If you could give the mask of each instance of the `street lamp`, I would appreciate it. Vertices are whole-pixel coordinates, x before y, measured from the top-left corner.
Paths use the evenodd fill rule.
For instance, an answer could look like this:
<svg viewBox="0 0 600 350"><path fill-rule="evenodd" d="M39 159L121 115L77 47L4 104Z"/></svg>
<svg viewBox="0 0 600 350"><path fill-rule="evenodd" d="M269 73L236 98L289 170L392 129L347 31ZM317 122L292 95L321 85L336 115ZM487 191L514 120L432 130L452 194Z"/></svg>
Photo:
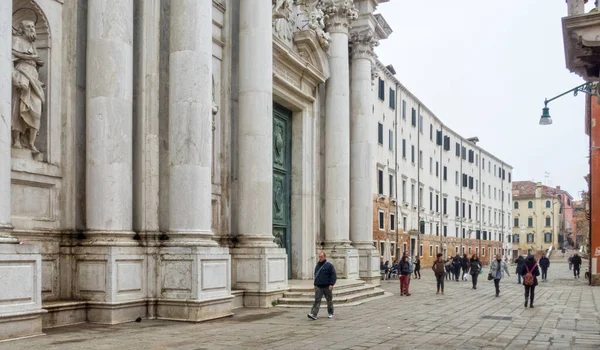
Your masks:
<svg viewBox="0 0 600 350"><path fill-rule="evenodd" d="M577 96L578 92L582 92L591 96L600 97L600 93L599 89L598 84L592 82L588 82L567 91L554 97L549 99L545 99L541 117L539 123L541 125L552 125L552 120L549 111L548 103L565 95L572 92L574 96ZM600 98L598 98L598 102L600 105Z"/></svg>

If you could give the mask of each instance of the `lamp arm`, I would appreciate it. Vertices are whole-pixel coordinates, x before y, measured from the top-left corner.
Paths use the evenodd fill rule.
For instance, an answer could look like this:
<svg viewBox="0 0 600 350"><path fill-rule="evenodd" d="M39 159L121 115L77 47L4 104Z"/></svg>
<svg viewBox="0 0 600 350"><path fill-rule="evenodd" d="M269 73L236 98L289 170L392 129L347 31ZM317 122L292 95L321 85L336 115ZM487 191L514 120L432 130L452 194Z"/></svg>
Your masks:
<svg viewBox="0 0 600 350"><path fill-rule="evenodd" d="M598 96L598 87L596 83L592 82L587 82L556 96L549 99L545 99L544 104L546 107L548 103L561 97L572 92L573 92L575 96L576 96L578 92L582 92L591 96ZM600 100L599 98L599 102L600 104Z"/></svg>

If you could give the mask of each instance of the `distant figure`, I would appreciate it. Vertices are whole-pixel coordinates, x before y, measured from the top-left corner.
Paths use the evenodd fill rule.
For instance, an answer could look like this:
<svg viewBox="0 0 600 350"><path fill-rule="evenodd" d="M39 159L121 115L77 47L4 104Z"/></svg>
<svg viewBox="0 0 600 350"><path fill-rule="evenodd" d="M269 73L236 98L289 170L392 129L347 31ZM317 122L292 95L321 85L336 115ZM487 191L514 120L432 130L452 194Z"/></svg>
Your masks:
<svg viewBox="0 0 600 350"><path fill-rule="evenodd" d="M415 279L421 279L421 274L420 272L421 264L419 256L416 256L415 259L414 267L414 271Z"/></svg>
<svg viewBox="0 0 600 350"><path fill-rule="evenodd" d="M409 292L409 279L412 272L410 263L407 255L404 255L400 262L399 274L400 284L400 296L404 295L408 296L412 295Z"/></svg>
<svg viewBox="0 0 600 350"><path fill-rule="evenodd" d="M523 268L520 273L523 277L523 283L525 291L525 299L524 306L527 307L529 302L529 307L534 309L534 300L535 288L538 284L537 276L541 275L540 274L537 264L533 255L529 255Z"/></svg>
<svg viewBox="0 0 600 350"><path fill-rule="evenodd" d="M478 254L473 254L470 260L470 273L472 277L472 281L473 289L475 290L477 289L477 285L478 277L481 271L482 267L481 263L477 255Z"/></svg>
<svg viewBox="0 0 600 350"><path fill-rule="evenodd" d="M539 261L539 265L542 271L541 277L542 275L542 281L545 282L547 281L547 272L550 265L550 260L547 258L545 253L543 253L542 256Z"/></svg>
<svg viewBox="0 0 600 350"><path fill-rule="evenodd" d="M509 276L510 276L507 265L501 258L501 254L498 254L491 264L489 273L494 281L495 288L496 292L496 297L499 297L500 292L499 285L500 281L504 276L504 271Z"/></svg>
<svg viewBox="0 0 600 350"><path fill-rule="evenodd" d="M311 312L307 315L310 319L315 320L317 319L317 315L319 311L321 300L324 295L326 299L329 318L334 318L334 310L332 298L332 291L337 279L335 268L331 263L326 260L326 254L322 252L318 256L319 261L315 268L314 280L315 300Z"/></svg>
<svg viewBox="0 0 600 350"><path fill-rule="evenodd" d="M460 255L457 254L454 258L452 264L455 282L459 282L460 276L460 272L462 264L462 260L460 256Z"/></svg>
<svg viewBox="0 0 600 350"><path fill-rule="evenodd" d="M582 260L578 253L574 253L574 254L571 260L573 267L574 278L580 278L580 269L582 262Z"/></svg>
<svg viewBox="0 0 600 350"><path fill-rule="evenodd" d="M443 255L442 253L438 253L436 257L437 257L432 267L432 269L435 275L437 284L437 290L436 294L440 294L440 289L443 296L444 294L444 277L446 273L446 265L444 261L443 260Z"/></svg>
<svg viewBox="0 0 600 350"><path fill-rule="evenodd" d="M520 272L523 267L525 264L525 260L523 256L519 256L515 262L517 266L516 265L516 269L515 273L517 274L518 278L518 284L521 284L521 276Z"/></svg>
<svg viewBox="0 0 600 350"><path fill-rule="evenodd" d="M461 270L462 268L461 278L464 280L466 280L465 275L468 275L469 270L470 266L470 262L468 257L466 253L464 253L462 258L461 261Z"/></svg>
<svg viewBox="0 0 600 350"><path fill-rule="evenodd" d="M569 256L568 260L569 266L569 270L572 270L573 262L572 263L573 255L572 255L570 256Z"/></svg>

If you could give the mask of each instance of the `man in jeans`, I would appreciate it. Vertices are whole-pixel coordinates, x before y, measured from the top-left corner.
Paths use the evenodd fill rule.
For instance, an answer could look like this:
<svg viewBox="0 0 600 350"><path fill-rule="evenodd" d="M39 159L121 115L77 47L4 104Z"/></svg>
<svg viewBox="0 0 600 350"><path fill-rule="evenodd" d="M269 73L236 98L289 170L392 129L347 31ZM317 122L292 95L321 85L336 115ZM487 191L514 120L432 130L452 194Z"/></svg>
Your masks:
<svg viewBox="0 0 600 350"><path fill-rule="evenodd" d="M337 279L334 266L326 260L326 253L321 252L318 257L319 261L315 268L314 283L315 297L315 301L310 313L306 316L311 319L316 321L319 310L321 301L324 295L326 299L329 318L334 318L334 311L332 297L332 291Z"/></svg>

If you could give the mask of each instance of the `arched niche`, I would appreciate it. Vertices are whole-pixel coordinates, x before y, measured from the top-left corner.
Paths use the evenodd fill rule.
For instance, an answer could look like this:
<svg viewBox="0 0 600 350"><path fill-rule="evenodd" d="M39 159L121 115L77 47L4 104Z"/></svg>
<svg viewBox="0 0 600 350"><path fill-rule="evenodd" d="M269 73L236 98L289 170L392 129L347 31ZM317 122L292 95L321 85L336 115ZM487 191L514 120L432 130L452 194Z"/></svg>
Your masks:
<svg viewBox="0 0 600 350"><path fill-rule="evenodd" d="M45 104L43 105L40 126L36 140L35 145L41 153L35 159L39 161L49 161L50 137L49 127L50 123L49 117L51 105L53 102L50 95L50 73L52 59L51 55L52 39L49 21L45 13L36 1L30 0L13 0L12 35L17 35L16 31L22 21L29 20L35 22L36 36L35 46L39 55L44 62L43 66L39 68L39 80L44 84Z"/></svg>

